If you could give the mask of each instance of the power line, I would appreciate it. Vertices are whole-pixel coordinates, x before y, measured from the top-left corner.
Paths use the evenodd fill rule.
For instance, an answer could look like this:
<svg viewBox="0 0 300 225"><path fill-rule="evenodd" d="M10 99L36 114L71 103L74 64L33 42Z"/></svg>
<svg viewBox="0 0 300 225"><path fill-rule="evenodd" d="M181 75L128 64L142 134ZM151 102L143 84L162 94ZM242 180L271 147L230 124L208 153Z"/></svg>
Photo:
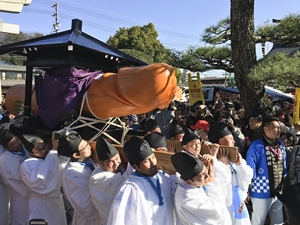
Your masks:
<svg viewBox="0 0 300 225"><path fill-rule="evenodd" d="M66 4L62 3L60 3L60 8L85 15L86 15L98 18L105 20L122 24L131 25L132 27L132 24L141 26L143 24L115 17L89 10L85 9L81 7L81 8ZM182 38L194 40L198 40L198 42L200 38L180 32L181 31L173 31L159 28L155 28L162 33L173 36L176 36ZM46 0L41 1L41 0L34 1L40 4L48 5ZM50 2L52 1L47 1Z"/></svg>
<svg viewBox="0 0 300 225"><path fill-rule="evenodd" d="M117 31L116 30L110 27L101 25L97 23L86 20L82 20L86 26L87 26L107 32L113 34ZM40 14L51 15L53 14L52 11L48 10L43 10L31 8L27 8L27 7L23 9L23 12L33 13ZM186 45L184 44L161 40L161 43L165 45L171 47L169 46L175 47L182 48L186 48L190 45L186 44ZM76 18L76 17L66 14L60 14L59 18L63 18L71 21L71 20Z"/></svg>

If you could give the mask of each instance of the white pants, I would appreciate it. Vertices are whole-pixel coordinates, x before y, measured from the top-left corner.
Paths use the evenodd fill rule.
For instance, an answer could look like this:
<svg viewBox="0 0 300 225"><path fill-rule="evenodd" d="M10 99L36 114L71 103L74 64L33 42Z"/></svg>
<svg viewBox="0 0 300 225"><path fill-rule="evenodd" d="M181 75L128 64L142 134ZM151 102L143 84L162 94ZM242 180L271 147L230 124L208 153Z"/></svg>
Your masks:
<svg viewBox="0 0 300 225"><path fill-rule="evenodd" d="M256 198L251 197L252 204L253 210L252 217L251 222L252 220L252 225L264 225L268 212L271 221L271 225L279 224L283 224L283 219L282 204L277 197L270 198L266 199L262 199Z"/></svg>

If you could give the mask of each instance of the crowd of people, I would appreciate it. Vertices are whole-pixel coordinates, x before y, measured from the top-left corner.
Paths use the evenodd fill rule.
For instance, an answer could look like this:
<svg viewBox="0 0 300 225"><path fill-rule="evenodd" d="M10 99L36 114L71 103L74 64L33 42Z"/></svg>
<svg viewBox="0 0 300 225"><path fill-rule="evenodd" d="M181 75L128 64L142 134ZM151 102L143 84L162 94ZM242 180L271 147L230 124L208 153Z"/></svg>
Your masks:
<svg viewBox="0 0 300 225"><path fill-rule="evenodd" d="M146 114L126 116L120 119L133 131L143 132L143 137L133 135L122 147L127 160L121 160L120 152L109 141L100 136L96 141L96 151L92 152L90 143L83 139L76 131L64 129L57 138L54 131L50 144L35 135L15 133L4 127L0 128L0 196L0 224L22 225L27 224L32 219L45 219L49 225L64 225L68 224L81 225L121 225L138 224L142 225L205 224L243 225L286 224L295 225L300 224L300 218L298 211L300 204L300 155L298 141L292 121L292 104L287 101L274 101L274 110L276 114L272 117L264 117L258 112L247 113L241 101L234 99L224 102L217 93L214 103L204 105L201 101L190 106L179 102L172 102L167 108ZM177 172L158 166L154 151L164 151L173 153L170 160ZM236 159L231 161L226 146L237 147ZM167 139L180 142L182 147L179 151L172 145L167 145ZM205 155L200 151L205 147L210 153Z"/></svg>

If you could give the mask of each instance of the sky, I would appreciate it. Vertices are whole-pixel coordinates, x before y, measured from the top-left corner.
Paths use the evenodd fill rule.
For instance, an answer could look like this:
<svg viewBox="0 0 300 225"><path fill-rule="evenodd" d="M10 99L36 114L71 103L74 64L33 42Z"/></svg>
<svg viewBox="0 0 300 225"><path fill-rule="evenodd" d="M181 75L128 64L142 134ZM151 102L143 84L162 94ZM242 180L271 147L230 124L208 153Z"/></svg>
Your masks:
<svg viewBox="0 0 300 225"><path fill-rule="evenodd" d="M60 24L59 31L69 30L71 27L71 20L75 18L82 20L82 30L86 33L104 42L105 42L118 31L120 27L144 26L151 22L159 34L158 38L164 46L171 49L182 50L186 49L190 46L205 46L201 41L201 37L206 27L214 24L230 15L230 0L156 0L105 0L58 0L58 20ZM5 23L18 24L21 31L29 33L38 32L46 35L54 32L53 25L56 19L51 15L56 12L52 6L57 1L53 0L32 0L31 4L23 7L22 13L17 14L0 12L0 19ZM292 13L300 14L300 0L255 0L255 26L266 24L272 24L272 19L280 19ZM266 51L270 50L272 45L267 43ZM257 56L261 55L261 51L257 51Z"/></svg>

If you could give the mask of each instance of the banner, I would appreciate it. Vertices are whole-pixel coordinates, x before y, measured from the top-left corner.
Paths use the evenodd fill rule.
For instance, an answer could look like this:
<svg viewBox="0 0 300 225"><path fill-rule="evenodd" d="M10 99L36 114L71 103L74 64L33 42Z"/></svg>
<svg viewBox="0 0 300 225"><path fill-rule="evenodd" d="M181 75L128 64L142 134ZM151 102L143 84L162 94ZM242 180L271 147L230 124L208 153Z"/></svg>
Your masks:
<svg viewBox="0 0 300 225"><path fill-rule="evenodd" d="M299 111L300 103L300 88L298 87L296 87L295 94L294 102L293 117L293 124L299 124L299 113L300 109Z"/></svg>
<svg viewBox="0 0 300 225"><path fill-rule="evenodd" d="M214 97L218 91L221 100L226 100L228 101L232 99L240 99L240 97L239 92L237 88L233 88L219 87L214 87Z"/></svg>
<svg viewBox="0 0 300 225"><path fill-rule="evenodd" d="M203 91L205 102L212 102L213 100L213 95L214 97L213 93L213 89L210 87L203 87L202 89Z"/></svg>
<svg viewBox="0 0 300 225"><path fill-rule="evenodd" d="M200 73L196 73L196 75L192 74L188 74L189 92L189 104L192 105L196 102L200 100L201 101L205 104L204 95L203 95L201 79L200 78Z"/></svg>

